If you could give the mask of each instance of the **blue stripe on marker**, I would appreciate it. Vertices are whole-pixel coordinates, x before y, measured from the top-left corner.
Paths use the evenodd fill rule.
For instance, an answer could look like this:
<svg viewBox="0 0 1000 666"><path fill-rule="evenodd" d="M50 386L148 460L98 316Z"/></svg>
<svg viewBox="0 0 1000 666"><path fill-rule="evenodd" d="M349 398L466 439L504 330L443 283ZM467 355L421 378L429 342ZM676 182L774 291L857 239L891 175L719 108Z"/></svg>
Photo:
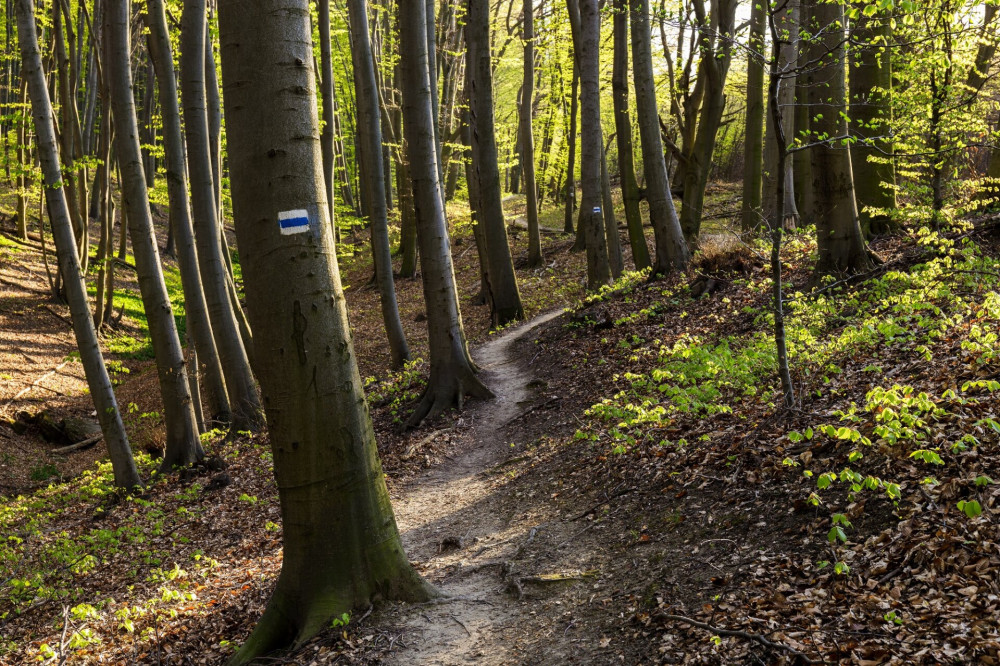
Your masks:
<svg viewBox="0 0 1000 666"><path fill-rule="evenodd" d="M309 222L308 217L297 217L295 218L283 219L279 221L281 229L285 229L297 227L308 226Z"/></svg>

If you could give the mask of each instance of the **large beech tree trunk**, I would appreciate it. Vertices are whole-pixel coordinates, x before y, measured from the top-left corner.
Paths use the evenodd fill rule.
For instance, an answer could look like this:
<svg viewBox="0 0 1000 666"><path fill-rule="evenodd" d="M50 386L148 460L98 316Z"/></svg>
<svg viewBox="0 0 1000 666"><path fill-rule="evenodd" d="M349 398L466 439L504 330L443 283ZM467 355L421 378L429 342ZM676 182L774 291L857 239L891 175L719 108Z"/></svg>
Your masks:
<svg viewBox="0 0 1000 666"><path fill-rule="evenodd" d="M438 153L435 143L432 91L433 77L429 66L426 12L417 2L401 2L400 7L401 25L406 26L400 33L400 50L406 55L402 60L403 121L409 159L417 230L422 281L427 315L430 358L430 375L425 393L408 424L416 425L426 417L433 417L455 404L460 407L466 393L483 398L493 395L477 377L475 367L469 355L460 312L439 177Z"/></svg>
<svg viewBox="0 0 1000 666"><path fill-rule="evenodd" d="M367 184L361 191L368 200L367 207L371 216L369 221L376 282L378 287L383 320L389 344L392 367L399 369L410 357L399 314L394 284L390 242L389 243L379 100L369 33L367 0L347 0L352 38L352 51L358 118L359 152L363 164L362 173Z"/></svg>
<svg viewBox="0 0 1000 666"><path fill-rule="evenodd" d="M59 266L62 274L81 361L112 464L115 486L128 490L142 486L125 431L107 370L102 356L87 297L66 198L62 187L58 186L62 179L52 108L46 84L35 25L33 0L16 0L18 38L22 63L22 75L27 83L38 146L39 160L42 171Z"/></svg>
<svg viewBox="0 0 1000 666"><path fill-rule="evenodd" d="M821 275L859 273L869 269L871 264L859 222L854 190L850 152L845 140L834 140L810 149L818 246L817 272ZM812 39L808 47L809 61L820 63L810 71L808 91L808 103L812 113L811 137L844 137L848 134L845 81L844 4L818 1L811 7L809 33L818 36Z"/></svg>
<svg viewBox="0 0 1000 666"><path fill-rule="evenodd" d="M185 298L185 309L190 335L197 350L198 368L203 370L205 387L213 420L228 424L231 417L229 401L203 291L191 220L186 175L186 163L172 53L163 0L148 0L146 20L149 29L148 50L155 69L160 95L170 222Z"/></svg>
<svg viewBox="0 0 1000 666"><path fill-rule="evenodd" d="M648 0L630 0L630 23L632 42L633 72L636 94L636 103L650 221L655 235L655 253L652 274L666 274L674 270L682 270L687 266L689 255L671 193L659 124L651 55L650 13Z"/></svg>
<svg viewBox="0 0 1000 666"><path fill-rule="evenodd" d="M488 0L469 0L466 20L465 37L467 49L467 70L471 157L468 175L470 194L475 190L477 203L474 210L484 243L487 268L484 274L488 276L486 297L491 307L491 322L496 327L524 317L504 219L495 129L489 6Z"/></svg>
<svg viewBox="0 0 1000 666"><path fill-rule="evenodd" d="M109 46L109 56L105 72L110 88L118 163L121 173L121 187L123 208L128 222L141 293L156 361L167 440L161 469L168 470L177 465L189 465L203 456L183 354L162 270L152 223L141 154L129 63L130 43L129 0L109 0L105 13L105 33Z"/></svg>
<svg viewBox="0 0 1000 666"><path fill-rule="evenodd" d="M186 141L192 210L199 264L206 301L229 396L233 417L231 429L235 431L255 429L259 423L260 405L247 352L237 324L229 286L229 277L222 253L218 213L216 209L211 161L205 80L206 0L185 0L183 9L180 46L181 94L184 111L184 128Z"/></svg>
<svg viewBox="0 0 1000 666"><path fill-rule="evenodd" d="M538 188L536 180L533 127L534 75L534 41L533 0L524 0L523 5L522 29L523 49L523 75L520 99L520 114L519 119L521 138L522 173L526 200L526 211L528 231L528 267L537 268L543 264L538 216Z"/></svg>
<svg viewBox="0 0 1000 666"><path fill-rule="evenodd" d="M242 665L274 649L299 645L329 625L330 618L380 599L425 600L435 593L412 569L403 551L378 457L353 347L337 263L323 176L308 0L261 0L250 13L241 0L220 0L219 11L225 106L235 222L249 311L261 353L258 366L280 500L284 534L282 568L274 592L257 627L230 663Z"/></svg>
<svg viewBox="0 0 1000 666"><path fill-rule="evenodd" d="M600 16L596 0L579 0L580 14L580 31L579 48L581 112L581 173L582 197L579 224L583 225L587 257L587 290L595 290L611 282L611 271L605 229L605 218L602 206L602 188L601 175L603 150L600 102Z"/></svg>
<svg viewBox="0 0 1000 666"><path fill-rule="evenodd" d="M893 146L890 136L892 115L891 104L892 72L888 45L892 38L890 18L884 11L870 17L861 14L855 19L852 38L854 44L849 52L850 59L849 96L851 134L861 140L851 144L851 157L860 224L866 236L888 233L897 228L890 213L896 208L895 169L891 157Z"/></svg>
<svg viewBox="0 0 1000 666"><path fill-rule="evenodd" d="M615 0L614 5L613 33L614 37L614 54L612 82L619 174L626 221L635 269L641 270L651 266L648 248L643 230L639 203L640 195L635 173L632 139L632 125L628 107L628 10L626 0Z"/></svg>

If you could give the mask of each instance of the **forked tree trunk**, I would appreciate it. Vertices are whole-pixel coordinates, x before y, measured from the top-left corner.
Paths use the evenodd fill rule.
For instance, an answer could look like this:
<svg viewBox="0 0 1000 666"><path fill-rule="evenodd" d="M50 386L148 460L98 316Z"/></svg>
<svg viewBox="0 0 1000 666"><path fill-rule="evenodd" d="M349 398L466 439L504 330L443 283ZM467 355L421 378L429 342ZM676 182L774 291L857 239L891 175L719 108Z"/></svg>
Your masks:
<svg viewBox="0 0 1000 666"><path fill-rule="evenodd" d="M625 215L634 265L637 270L642 270L651 266L648 248L643 230L640 209L640 195L635 173L632 138L632 125L628 107L628 50L629 46L628 31L628 9L626 0L615 0L613 25L614 51L612 82L614 112L620 182Z"/></svg>
<svg viewBox="0 0 1000 666"><path fill-rule="evenodd" d="M152 223L142 162L129 63L130 43L129 0L109 0L105 13L105 35L109 45L109 56L106 69L111 97L118 161L121 172L122 201L128 222L143 303L156 362L166 430L165 450L161 469L168 470L177 465L189 465L203 457L182 350L162 270Z"/></svg>
<svg viewBox="0 0 1000 666"><path fill-rule="evenodd" d="M203 291L191 220L186 175L186 163L172 53L163 0L148 0L146 18L149 30L148 51L157 73L156 77L160 94L170 221L184 292L186 314L190 339L197 349L195 368L204 372L204 382L213 421L228 423L231 417L229 401Z"/></svg>
<svg viewBox="0 0 1000 666"><path fill-rule="evenodd" d="M16 0L19 45L22 63L22 75L27 82L41 165L58 259L64 282L80 356L103 435L111 460L116 488L131 490L142 486L125 431L107 370L100 349L89 306L66 199L62 188L58 186L62 179L51 103L46 85L35 25L33 0Z"/></svg>
<svg viewBox="0 0 1000 666"><path fill-rule="evenodd" d="M655 253L652 272L656 275L686 268L689 258L689 252L683 236L671 193L659 124L652 66L649 0L630 0L630 24L632 41L633 71L636 94L636 104L643 160L649 215L655 238Z"/></svg>
<svg viewBox="0 0 1000 666"><path fill-rule="evenodd" d="M534 41L533 0L523 0L522 37L524 45L523 52L523 75L521 92L519 121L521 137L521 151L522 171L526 201L526 210L528 233L528 267L537 268L543 264L538 216L538 188L536 180L533 127L534 75Z"/></svg>
<svg viewBox="0 0 1000 666"><path fill-rule="evenodd" d="M191 200L197 251L206 301L228 393L233 419L231 427L234 432L255 429L260 422L260 405L246 348L237 325L230 290L228 272L222 254L219 219L215 204L214 181L211 164L205 80L206 0L185 0L183 9L180 46L181 94L184 111L184 128L186 141Z"/></svg>
<svg viewBox="0 0 1000 666"><path fill-rule="evenodd" d="M469 0L465 32L469 101L471 160L468 168L470 193L475 189L478 203L475 212L484 245L488 280L486 297L491 307L491 322L496 327L524 317L503 214L495 130L489 7L489 0Z"/></svg>
<svg viewBox="0 0 1000 666"><path fill-rule="evenodd" d="M429 67L426 13L419 3L402 2L400 6L401 25L408 27L400 33L400 49L406 56L402 61L403 122L410 163L410 171L414 199L421 271L428 326L428 335L431 367L427 388L408 424L416 425L426 417L433 417L455 404L461 407L466 392L480 398L491 397L491 393L478 378L469 354L462 324L439 178L431 91L433 79Z"/></svg>
<svg viewBox="0 0 1000 666"><path fill-rule="evenodd" d="M864 272L872 266L859 223L855 197L850 154L846 141L833 139L830 143L810 148L810 153L814 192L818 247L817 273L838 275ZM809 46L809 60L820 63L810 77L808 101L812 116L811 135L822 137L845 137L848 131L846 117L847 106L845 85L844 8L840 3L816 2L811 8L811 24L807 32L819 36L812 39Z"/></svg>
<svg viewBox="0 0 1000 666"><path fill-rule="evenodd" d="M764 96L763 87L765 54L764 50L765 12L762 2L754 2L751 7L746 90L746 113L744 147L744 168L741 213L741 226L743 231L749 232L759 230L761 226L764 107Z"/></svg>
<svg viewBox="0 0 1000 666"><path fill-rule="evenodd" d="M398 369L409 359L409 353L399 314L395 290L388 227L378 90L370 41L366 0L347 0L352 38L352 52L358 119L359 149L366 185L361 192L368 200L367 207L371 216L369 221L376 282L378 287L383 321L389 345L392 367Z"/></svg>
<svg viewBox="0 0 1000 666"><path fill-rule="evenodd" d="M329 625L331 618L381 599L424 601L435 593L412 569L403 551L378 457L353 347L337 263L321 164L308 0L261 0L250 13L242 0L220 0L218 10L234 216L250 314L261 350L259 370L281 503L284 538L282 567L274 592L256 628L230 663L245 664L274 649L298 646Z"/></svg>
<svg viewBox="0 0 1000 666"><path fill-rule="evenodd" d="M582 198L579 224L584 225L587 259L587 289L593 291L611 282L611 275L602 204L602 191L601 174L603 149L600 101L600 16L596 0L580 0L580 32L579 47L581 111L582 134L581 141L581 166Z"/></svg>

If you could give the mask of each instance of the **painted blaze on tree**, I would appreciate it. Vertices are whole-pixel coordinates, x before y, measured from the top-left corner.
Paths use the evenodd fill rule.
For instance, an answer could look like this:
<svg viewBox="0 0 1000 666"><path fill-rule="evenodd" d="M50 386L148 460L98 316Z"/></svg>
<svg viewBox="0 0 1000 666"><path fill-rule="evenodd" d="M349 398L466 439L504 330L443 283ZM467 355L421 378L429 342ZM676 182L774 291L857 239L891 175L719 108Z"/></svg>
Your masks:
<svg viewBox="0 0 1000 666"><path fill-rule="evenodd" d="M269 0L250 13L239 0L224 0L219 4L223 83L236 231L258 358L258 370L280 497L284 534L283 567L266 613L232 663L243 663L275 649L298 645L328 625L330 618L380 598L417 600L428 598L434 591L413 571L404 554L385 485L352 344L335 253L322 170L308 2L304 0Z"/></svg>

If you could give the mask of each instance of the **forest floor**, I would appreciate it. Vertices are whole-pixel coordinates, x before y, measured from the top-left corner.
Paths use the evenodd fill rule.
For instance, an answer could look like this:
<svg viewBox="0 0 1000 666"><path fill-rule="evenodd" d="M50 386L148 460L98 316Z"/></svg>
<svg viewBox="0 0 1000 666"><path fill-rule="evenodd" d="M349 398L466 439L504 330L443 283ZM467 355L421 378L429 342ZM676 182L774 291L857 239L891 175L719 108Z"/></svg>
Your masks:
<svg viewBox="0 0 1000 666"><path fill-rule="evenodd" d="M858 280L817 289L811 271L816 248L809 233L790 235L782 255L789 293L788 333L797 403L792 411L780 407L768 304L769 272L761 247L709 241L690 274L650 283L634 274L594 297L582 298L582 256L568 252L568 238L545 234L548 271L519 274L533 321L490 335L481 309L467 305L476 288L475 271L458 269L472 351L498 397L405 433L398 427L422 389L422 363L386 375L373 290L364 286L371 269L363 255L343 263L351 318L396 515L410 559L451 601L421 606L384 603L345 618L292 654L275 656L266 663L543 664L1000 663L1000 437L1000 296L1000 236L996 220L980 219L971 227L939 236L905 234L872 244L884 263ZM206 445L227 470L200 469L159 479L142 497L113 502L107 463L93 466L101 447L53 459L60 481L44 485L19 470L0 493L0 663L220 664L247 635L265 605L280 565L281 529L266 434L228 442L212 437ZM66 323L40 306L63 312L42 294L25 294L44 271L6 243L0 263L0 316L31 321L39 341L53 339ZM155 381L146 361L125 359L119 392L137 405L131 424L149 424L147 448L156 450ZM31 429L20 436L0 424L0 444L33 448L7 465L41 466L47 447ZM419 282L400 280L405 324L419 351ZM19 382L29 384L63 360L65 340ZM10 407L49 404L38 387ZM25 327L15 346L38 359ZM156 460L140 452L140 468L148 475ZM79 409L87 401L77 393L63 409ZM27 264L34 273L17 276L13 263ZM18 354L5 335L3 353Z"/></svg>

